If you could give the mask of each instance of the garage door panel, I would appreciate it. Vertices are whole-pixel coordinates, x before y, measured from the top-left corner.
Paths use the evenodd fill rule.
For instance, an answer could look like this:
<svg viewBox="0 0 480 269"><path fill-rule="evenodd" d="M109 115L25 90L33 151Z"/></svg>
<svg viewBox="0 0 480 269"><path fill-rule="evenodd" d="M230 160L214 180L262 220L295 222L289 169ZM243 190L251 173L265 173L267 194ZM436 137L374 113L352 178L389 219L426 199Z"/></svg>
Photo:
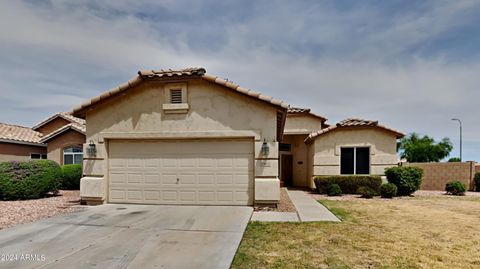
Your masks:
<svg viewBox="0 0 480 269"><path fill-rule="evenodd" d="M109 201L120 203L181 204L198 204L245 205L253 203L253 140L236 140L202 141L152 141L148 142L110 141L109 162Z"/></svg>

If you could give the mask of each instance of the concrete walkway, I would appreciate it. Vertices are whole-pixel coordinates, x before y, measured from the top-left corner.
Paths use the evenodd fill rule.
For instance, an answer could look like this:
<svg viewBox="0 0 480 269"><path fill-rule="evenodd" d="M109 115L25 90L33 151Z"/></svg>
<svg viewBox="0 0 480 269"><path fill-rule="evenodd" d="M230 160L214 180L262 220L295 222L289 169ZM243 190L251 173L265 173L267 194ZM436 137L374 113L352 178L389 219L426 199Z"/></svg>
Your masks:
<svg viewBox="0 0 480 269"><path fill-rule="evenodd" d="M293 212L269 212L257 211L252 213L251 221L270 222L298 222L299 220L297 213Z"/></svg>
<svg viewBox="0 0 480 269"><path fill-rule="evenodd" d="M298 213L288 212L269 212L257 211L252 213L251 221L270 222L300 222L327 221L340 222L340 220L324 206L316 201L311 196L300 190L286 190Z"/></svg>
<svg viewBox="0 0 480 269"><path fill-rule="evenodd" d="M301 222L326 221L340 222L340 220L324 206L315 200L310 196L303 191L299 190L287 190L289 196L292 202L295 206L297 210L298 215Z"/></svg>

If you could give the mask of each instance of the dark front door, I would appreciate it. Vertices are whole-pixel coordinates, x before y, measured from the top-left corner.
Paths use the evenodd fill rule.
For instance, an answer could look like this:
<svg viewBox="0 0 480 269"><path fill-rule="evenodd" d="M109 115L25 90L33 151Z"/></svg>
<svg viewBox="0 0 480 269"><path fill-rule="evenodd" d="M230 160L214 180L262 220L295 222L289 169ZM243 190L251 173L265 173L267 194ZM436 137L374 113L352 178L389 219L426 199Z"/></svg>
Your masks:
<svg viewBox="0 0 480 269"><path fill-rule="evenodd" d="M285 154L281 155L281 179L284 183L284 186L292 186L293 182L293 173L292 169L293 161L292 155L288 155Z"/></svg>

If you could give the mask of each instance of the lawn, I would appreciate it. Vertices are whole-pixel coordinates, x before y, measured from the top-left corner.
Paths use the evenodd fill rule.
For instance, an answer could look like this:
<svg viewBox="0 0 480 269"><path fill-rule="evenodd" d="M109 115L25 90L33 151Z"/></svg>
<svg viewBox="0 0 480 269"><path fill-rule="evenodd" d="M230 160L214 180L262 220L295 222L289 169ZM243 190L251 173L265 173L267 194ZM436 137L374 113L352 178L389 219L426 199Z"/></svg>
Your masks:
<svg viewBox="0 0 480 269"><path fill-rule="evenodd" d="M413 197L389 200L381 199L356 199L333 201L322 200L321 202L343 219L343 223L262 223L254 222L250 223L235 257L232 268L480 268L480 197L470 197L433 196L429 197Z"/></svg>

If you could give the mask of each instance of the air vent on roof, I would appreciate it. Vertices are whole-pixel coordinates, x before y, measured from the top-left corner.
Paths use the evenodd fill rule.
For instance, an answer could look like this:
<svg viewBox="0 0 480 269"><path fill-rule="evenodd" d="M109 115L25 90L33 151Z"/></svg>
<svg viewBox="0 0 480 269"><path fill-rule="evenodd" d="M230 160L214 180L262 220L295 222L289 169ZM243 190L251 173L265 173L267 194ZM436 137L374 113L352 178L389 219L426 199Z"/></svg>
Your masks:
<svg viewBox="0 0 480 269"><path fill-rule="evenodd" d="M170 103L173 104L181 104L182 102L182 90L180 89L170 89Z"/></svg>

